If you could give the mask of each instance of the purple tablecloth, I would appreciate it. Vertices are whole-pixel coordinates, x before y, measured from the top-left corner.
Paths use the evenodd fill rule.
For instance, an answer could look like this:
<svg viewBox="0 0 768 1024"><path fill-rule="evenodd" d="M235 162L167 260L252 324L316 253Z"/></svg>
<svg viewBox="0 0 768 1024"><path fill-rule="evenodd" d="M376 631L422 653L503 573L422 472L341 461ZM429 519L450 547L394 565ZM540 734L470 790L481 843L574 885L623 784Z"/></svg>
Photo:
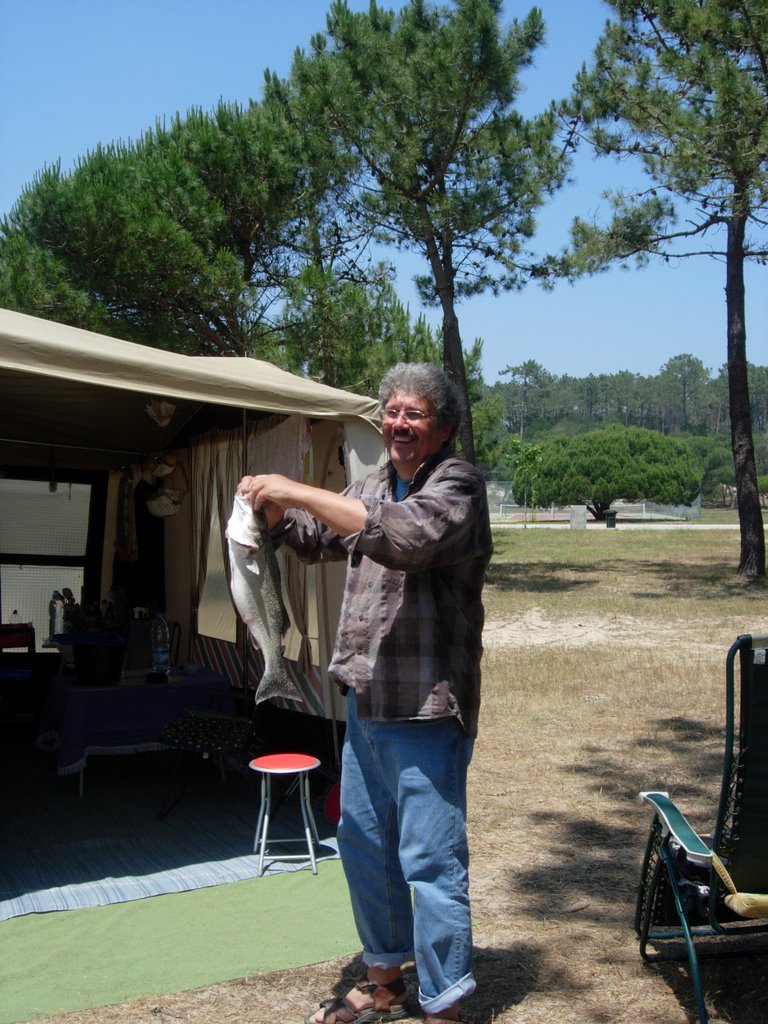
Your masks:
<svg viewBox="0 0 768 1024"><path fill-rule="evenodd" d="M43 750L58 750L58 775L66 775L81 771L89 754L123 754L163 748L156 740L164 726L179 715L185 707L208 708L212 701L211 687L228 690L228 684L224 677L202 666L193 674L181 674L166 684L122 684L102 687L94 686L81 686L69 676L59 675L52 678L41 717L37 745ZM224 702L215 702L217 710L229 710Z"/></svg>

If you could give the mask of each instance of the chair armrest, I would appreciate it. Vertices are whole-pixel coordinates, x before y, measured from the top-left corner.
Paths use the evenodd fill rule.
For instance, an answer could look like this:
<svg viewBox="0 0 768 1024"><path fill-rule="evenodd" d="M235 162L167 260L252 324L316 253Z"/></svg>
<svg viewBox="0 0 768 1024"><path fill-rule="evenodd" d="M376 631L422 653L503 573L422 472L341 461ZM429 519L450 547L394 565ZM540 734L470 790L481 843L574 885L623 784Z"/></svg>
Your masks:
<svg viewBox="0 0 768 1024"><path fill-rule="evenodd" d="M640 793L640 799L649 802L653 807L662 824L664 837L671 834L684 850L689 860L702 866L709 867L712 859L712 851L694 830L683 814L665 792L653 791L644 791Z"/></svg>

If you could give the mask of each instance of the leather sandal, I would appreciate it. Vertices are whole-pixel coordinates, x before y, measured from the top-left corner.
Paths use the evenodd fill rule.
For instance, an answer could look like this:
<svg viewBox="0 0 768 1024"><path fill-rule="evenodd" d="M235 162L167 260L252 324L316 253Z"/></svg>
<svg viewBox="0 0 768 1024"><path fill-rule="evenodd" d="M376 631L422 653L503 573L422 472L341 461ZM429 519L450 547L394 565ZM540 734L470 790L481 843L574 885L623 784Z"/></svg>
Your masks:
<svg viewBox="0 0 768 1024"><path fill-rule="evenodd" d="M371 1005L356 1010L349 1002L347 996L338 997L320 1002L320 1008L323 1012L321 1020L322 1024L365 1024L372 1021L385 1022L398 1020L408 1015L408 1009L401 1003L395 1003L395 999L405 995L406 987L403 978L399 977L387 985L379 985L364 978L355 984L354 989L370 997ZM305 1024L316 1024L317 1011L307 1016Z"/></svg>

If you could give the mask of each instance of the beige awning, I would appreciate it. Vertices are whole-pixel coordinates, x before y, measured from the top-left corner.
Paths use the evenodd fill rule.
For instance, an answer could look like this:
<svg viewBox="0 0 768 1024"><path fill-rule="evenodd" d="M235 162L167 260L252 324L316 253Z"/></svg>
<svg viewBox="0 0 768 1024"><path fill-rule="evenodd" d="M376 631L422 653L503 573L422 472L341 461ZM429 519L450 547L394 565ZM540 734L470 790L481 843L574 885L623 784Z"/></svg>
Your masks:
<svg viewBox="0 0 768 1024"><path fill-rule="evenodd" d="M363 420L378 426L377 401L306 380L255 358L191 357L152 348L0 308L0 463L45 464L51 450L61 447L93 452L93 461L108 462L174 446L181 441L193 420L229 418L233 426L241 410L268 413L298 413L309 418ZM146 411L155 401L175 406L168 424L162 425Z"/></svg>

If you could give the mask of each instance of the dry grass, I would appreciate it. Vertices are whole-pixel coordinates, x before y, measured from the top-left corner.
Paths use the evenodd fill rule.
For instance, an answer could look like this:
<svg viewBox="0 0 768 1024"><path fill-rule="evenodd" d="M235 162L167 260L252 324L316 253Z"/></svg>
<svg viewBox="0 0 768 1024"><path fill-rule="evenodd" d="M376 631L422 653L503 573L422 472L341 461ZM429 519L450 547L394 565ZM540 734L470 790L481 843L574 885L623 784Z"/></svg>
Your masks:
<svg viewBox="0 0 768 1024"><path fill-rule="evenodd" d="M500 531L487 594L489 614L481 728L470 779L470 835L478 992L463 1004L463 1016L473 1024L542 1024L554 1021L581 1024L683 1024L695 1018L692 991L684 970L673 965L651 968L641 963L631 926L635 890L650 813L636 799L640 788L668 787L696 823L709 827L719 784L724 655L737 633L766 630L765 588L737 579L738 535L715 531L667 534L528 530ZM246 979L184 993L54 1018L57 1024L125 1024L129 1022L273 1024L277 1021L300 1022L319 999L340 986L340 976L358 972L358 962L342 960ZM705 964L702 974L713 1021L749 1024L768 1017L768 965L760 959Z"/></svg>

